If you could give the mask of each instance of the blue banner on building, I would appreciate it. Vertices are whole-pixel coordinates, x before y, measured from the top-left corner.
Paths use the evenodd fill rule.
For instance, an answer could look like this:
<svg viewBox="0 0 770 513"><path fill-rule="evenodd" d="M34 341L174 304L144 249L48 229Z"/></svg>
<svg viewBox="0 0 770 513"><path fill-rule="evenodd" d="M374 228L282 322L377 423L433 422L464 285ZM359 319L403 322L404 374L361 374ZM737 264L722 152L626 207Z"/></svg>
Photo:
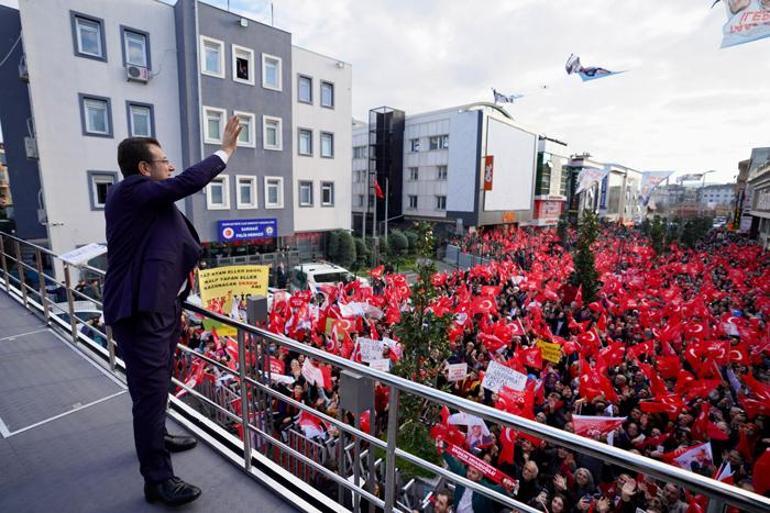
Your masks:
<svg viewBox="0 0 770 513"><path fill-rule="evenodd" d="M246 241L268 239L277 237L277 219L273 218L267 219L252 219L230 220L222 220L217 222L218 234L218 238L220 242Z"/></svg>
<svg viewBox="0 0 770 513"><path fill-rule="evenodd" d="M607 209L607 196L608 190L609 174L604 177L601 183L600 204L599 209Z"/></svg>

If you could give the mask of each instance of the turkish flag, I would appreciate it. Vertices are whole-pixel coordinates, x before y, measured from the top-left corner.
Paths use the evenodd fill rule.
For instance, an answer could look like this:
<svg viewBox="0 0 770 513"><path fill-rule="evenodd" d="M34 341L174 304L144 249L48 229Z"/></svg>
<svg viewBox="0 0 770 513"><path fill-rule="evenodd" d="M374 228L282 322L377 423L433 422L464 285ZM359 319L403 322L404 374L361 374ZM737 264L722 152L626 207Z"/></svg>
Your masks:
<svg viewBox="0 0 770 513"><path fill-rule="evenodd" d="M540 348L535 346L523 349L520 351L523 361L526 366L538 369L542 369L543 363L542 354Z"/></svg>
<svg viewBox="0 0 770 513"><path fill-rule="evenodd" d="M374 183L375 194L377 198L382 199L384 199L385 196L377 180L375 180Z"/></svg>
<svg viewBox="0 0 770 513"><path fill-rule="evenodd" d="M477 297L472 300L471 305L471 311L472 315L480 313L484 314L488 314L497 312L497 307L494 299L487 297Z"/></svg>
<svg viewBox="0 0 770 513"><path fill-rule="evenodd" d="M764 453L758 458L753 467L752 478L754 489L757 494L764 495L770 488L770 449L766 449Z"/></svg>
<svg viewBox="0 0 770 513"><path fill-rule="evenodd" d="M589 416L576 415L572 414L572 421L574 432L578 435L591 438L598 436L606 435L620 427L626 421L626 417Z"/></svg>

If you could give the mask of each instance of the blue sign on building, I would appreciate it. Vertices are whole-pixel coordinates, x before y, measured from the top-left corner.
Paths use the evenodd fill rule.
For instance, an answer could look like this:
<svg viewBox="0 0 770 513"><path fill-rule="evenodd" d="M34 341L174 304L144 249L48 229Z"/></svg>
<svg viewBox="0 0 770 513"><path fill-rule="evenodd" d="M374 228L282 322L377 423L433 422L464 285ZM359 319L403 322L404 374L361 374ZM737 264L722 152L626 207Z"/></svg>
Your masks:
<svg viewBox="0 0 770 513"><path fill-rule="evenodd" d="M603 179L601 183L600 202L599 209L607 209L607 195L608 191L609 173Z"/></svg>
<svg viewBox="0 0 770 513"><path fill-rule="evenodd" d="M218 230L218 237L220 242L248 241L253 240L268 239L277 237L277 218L271 218L269 219L252 219L230 220L221 220L217 222Z"/></svg>

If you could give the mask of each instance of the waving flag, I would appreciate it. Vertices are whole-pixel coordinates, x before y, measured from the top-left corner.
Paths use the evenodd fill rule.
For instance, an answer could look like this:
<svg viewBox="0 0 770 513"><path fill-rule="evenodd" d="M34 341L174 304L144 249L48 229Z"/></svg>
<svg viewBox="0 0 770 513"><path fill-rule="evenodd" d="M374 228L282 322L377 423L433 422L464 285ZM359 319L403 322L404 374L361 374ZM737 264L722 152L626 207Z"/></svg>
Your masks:
<svg viewBox="0 0 770 513"><path fill-rule="evenodd" d="M493 87L492 92L493 90L494 103L514 103L514 101L523 97L524 95L517 94L513 94L507 95L500 93L495 89Z"/></svg>
<svg viewBox="0 0 770 513"><path fill-rule="evenodd" d="M601 169L590 167L584 167L580 172L577 179L578 185L575 194L579 194L590 187L594 184L599 182L604 179L604 177L608 175L609 171L608 169Z"/></svg>
<svg viewBox="0 0 770 513"><path fill-rule="evenodd" d="M588 416L576 415L572 415L572 421L575 434L587 437L606 435L620 427L626 421L627 417Z"/></svg>
<svg viewBox="0 0 770 513"><path fill-rule="evenodd" d="M565 69L568 74L578 74L583 81L588 81L606 77L617 74L623 73L623 71L615 72L599 67L586 67L582 66L580 58L572 53L565 64Z"/></svg>
<svg viewBox="0 0 770 513"><path fill-rule="evenodd" d="M670 177L673 173L673 171L647 171L643 173L641 185L640 198L640 202L642 206L647 206L653 192L659 185Z"/></svg>
<svg viewBox="0 0 770 513"><path fill-rule="evenodd" d="M770 0L725 0L727 20L723 28L722 48L743 44L770 36Z"/></svg>

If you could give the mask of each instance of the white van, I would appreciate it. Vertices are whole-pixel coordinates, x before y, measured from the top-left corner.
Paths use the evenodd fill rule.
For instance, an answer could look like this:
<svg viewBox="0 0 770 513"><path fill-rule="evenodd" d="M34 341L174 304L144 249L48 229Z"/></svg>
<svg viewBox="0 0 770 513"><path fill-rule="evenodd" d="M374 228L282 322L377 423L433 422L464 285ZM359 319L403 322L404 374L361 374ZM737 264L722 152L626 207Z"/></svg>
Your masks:
<svg viewBox="0 0 770 513"><path fill-rule="evenodd" d="M291 285L294 290L298 289L303 290L307 288L311 285L326 284L336 284L344 281L349 282L357 279L363 285L370 285L367 279L358 277L346 269L334 264L328 263L318 263L312 262L298 265L292 269L291 278Z"/></svg>

